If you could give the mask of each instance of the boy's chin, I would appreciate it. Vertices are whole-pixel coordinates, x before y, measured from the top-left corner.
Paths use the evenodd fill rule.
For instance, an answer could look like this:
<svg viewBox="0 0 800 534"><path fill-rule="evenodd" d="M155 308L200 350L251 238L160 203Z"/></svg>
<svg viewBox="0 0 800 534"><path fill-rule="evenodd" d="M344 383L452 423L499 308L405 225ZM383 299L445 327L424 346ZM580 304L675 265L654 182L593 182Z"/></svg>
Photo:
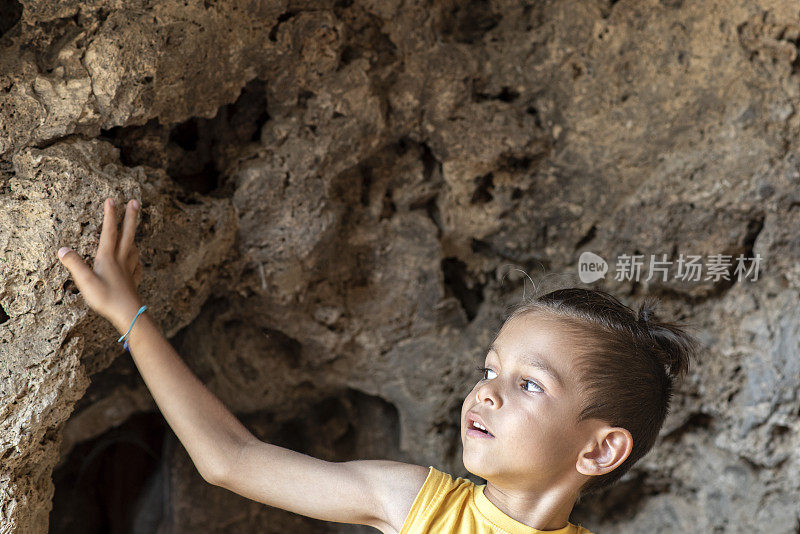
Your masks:
<svg viewBox="0 0 800 534"><path fill-rule="evenodd" d="M486 459L479 456L470 454L463 452L462 455L462 462L466 470L472 474L481 478L486 479L489 474L489 470L486 464Z"/></svg>

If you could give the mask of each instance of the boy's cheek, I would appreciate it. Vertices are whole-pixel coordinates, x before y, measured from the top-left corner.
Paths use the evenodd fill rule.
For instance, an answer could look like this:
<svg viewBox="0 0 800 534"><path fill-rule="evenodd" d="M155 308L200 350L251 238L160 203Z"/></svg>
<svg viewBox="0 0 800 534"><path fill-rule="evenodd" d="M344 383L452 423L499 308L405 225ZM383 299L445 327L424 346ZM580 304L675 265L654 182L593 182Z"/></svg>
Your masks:
<svg viewBox="0 0 800 534"><path fill-rule="evenodd" d="M470 400L472 395L472 392L469 393L463 402L461 411L459 424L460 428L463 428L465 417L467 412L471 406Z"/></svg>

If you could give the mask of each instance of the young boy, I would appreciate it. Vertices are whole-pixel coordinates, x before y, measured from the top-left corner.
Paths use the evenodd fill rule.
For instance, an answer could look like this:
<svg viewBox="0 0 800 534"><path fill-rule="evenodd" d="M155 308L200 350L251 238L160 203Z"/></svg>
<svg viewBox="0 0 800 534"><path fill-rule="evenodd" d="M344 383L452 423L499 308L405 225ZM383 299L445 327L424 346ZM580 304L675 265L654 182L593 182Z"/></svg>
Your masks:
<svg viewBox="0 0 800 534"><path fill-rule="evenodd" d="M328 462L260 441L192 374L144 309L137 292L142 266L133 242L139 208L137 201L128 202L121 232L118 236L113 200L106 199L102 231L93 269L89 268L74 251L62 248L58 254L89 306L110 321L127 340L132 357L160 410L186 449L204 479L253 500L321 520L370 525L385 533L457 532L592 534L568 521L575 501L584 493L613 483L652 447L668 411L673 376L685 373L695 342L676 325L656 322L648 305L641 308L637 319L632 311L604 292L581 289L558 290L518 307L501 328L489 349L478 382L463 402L461 420L464 465L468 471L488 481L482 486L432 468L391 461Z"/></svg>

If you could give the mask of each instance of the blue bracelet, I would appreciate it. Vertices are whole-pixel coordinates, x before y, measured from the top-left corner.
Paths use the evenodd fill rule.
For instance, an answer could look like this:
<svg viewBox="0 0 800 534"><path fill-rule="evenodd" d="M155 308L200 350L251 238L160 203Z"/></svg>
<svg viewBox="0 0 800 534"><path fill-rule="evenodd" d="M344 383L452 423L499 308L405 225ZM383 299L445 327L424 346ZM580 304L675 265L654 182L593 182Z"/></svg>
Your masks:
<svg viewBox="0 0 800 534"><path fill-rule="evenodd" d="M124 338L123 348L130 353L129 345L127 339L127 338L135 322L139 315L147 309L147 305L143 305L138 311L132 322L130 327L126 333L121 337L119 338L118 342L122 342Z"/></svg>

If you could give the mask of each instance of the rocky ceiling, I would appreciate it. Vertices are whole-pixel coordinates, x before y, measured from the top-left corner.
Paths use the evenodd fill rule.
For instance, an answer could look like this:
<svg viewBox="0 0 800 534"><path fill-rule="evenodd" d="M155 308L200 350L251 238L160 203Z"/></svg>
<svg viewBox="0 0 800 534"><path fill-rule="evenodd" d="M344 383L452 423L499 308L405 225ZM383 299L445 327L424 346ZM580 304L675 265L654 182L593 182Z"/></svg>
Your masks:
<svg viewBox="0 0 800 534"><path fill-rule="evenodd" d="M417 0L293 1L0 0L0 532L155 532L158 524L179 532L352 532L368 530L313 520L273 509L204 483L159 413L129 356L119 348L113 327L88 309L54 252L65 244L91 259L99 239L103 198L139 199L143 206L137 238L145 269L140 289L145 303L192 370L261 438L327 459L389 458L429 465L466 477L460 460L459 409L487 344L510 305L532 288L525 278L574 279L580 253L589 250L609 259L625 254L760 255L758 280L640 281L608 278L599 285L633 304L645 293L661 296L663 315L694 324L705 349L676 393L672 411L654 449L612 489L579 502L571 518L596 532L751 531L800 532L797 502L800 491L800 300L800 143L800 10L794 1Z"/></svg>

